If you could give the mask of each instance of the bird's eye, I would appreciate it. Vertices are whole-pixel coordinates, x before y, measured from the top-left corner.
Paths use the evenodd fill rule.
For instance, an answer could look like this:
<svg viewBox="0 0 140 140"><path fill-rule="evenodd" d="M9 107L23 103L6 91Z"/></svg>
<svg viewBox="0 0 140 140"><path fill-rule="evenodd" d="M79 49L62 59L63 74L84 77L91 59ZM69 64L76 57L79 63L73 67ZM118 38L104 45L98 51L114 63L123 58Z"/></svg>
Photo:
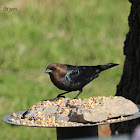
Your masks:
<svg viewBox="0 0 140 140"><path fill-rule="evenodd" d="M53 71L57 69L55 67L51 67L50 70L54 70Z"/></svg>

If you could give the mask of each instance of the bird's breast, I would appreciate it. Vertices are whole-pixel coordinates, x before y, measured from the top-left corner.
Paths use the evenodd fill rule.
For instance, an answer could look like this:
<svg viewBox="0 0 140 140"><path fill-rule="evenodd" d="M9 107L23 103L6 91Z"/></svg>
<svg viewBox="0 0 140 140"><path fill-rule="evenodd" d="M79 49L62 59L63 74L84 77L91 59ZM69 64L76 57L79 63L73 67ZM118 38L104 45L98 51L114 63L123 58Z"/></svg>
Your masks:
<svg viewBox="0 0 140 140"><path fill-rule="evenodd" d="M51 80L54 85L58 88L62 90L69 91L73 91L78 90L77 87L78 87L77 84L72 82L70 77L66 76L66 75L62 77L50 75Z"/></svg>
<svg viewBox="0 0 140 140"><path fill-rule="evenodd" d="M50 75L51 80L54 85L58 88L62 90L67 90L67 83L65 79L65 77L54 76Z"/></svg>

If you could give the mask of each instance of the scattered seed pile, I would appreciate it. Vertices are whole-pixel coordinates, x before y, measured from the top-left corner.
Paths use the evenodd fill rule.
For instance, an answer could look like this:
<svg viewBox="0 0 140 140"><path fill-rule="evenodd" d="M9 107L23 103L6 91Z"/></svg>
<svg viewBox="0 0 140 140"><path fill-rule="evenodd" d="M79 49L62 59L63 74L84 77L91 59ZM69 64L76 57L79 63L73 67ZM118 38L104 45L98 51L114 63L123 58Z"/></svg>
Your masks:
<svg viewBox="0 0 140 140"><path fill-rule="evenodd" d="M80 99L61 98L57 100L52 100L42 101L33 106L29 109L23 114L16 115L18 114L14 113L12 118L8 118L8 120L15 124L33 126L55 127L61 127L80 126L89 125L92 123L97 124L101 124L105 122L109 123L111 122L120 121L128 118L126 117L122 117L124 116L132 114L138 112L137 108L136 106L135 111L133 107L133 111L126 111L127 110L124 106L125 109L123 113L122 112L117 114L115 110L115 116L110 109L113 106L108 106L108 104L116 101L117 102L116 106L121 105L123 104L122 99L126 100L128 100L124 98L118 99L121 97L115 97L109 96L111 97L106 97L102 96L104 97L91 97L87 99ZM111 117L113 118L115 117L119 117L115 119L111 119ZM111 112L107 112L108 108ZM132 105L133 103L132 102L130 101ZM130 110L130 106L129 105L129 110ZM101 108L102 109L104 110L102 112ZM126 103L127 102L123 103L126 104ZM108 107L105 106L107 105Z"/></svg>

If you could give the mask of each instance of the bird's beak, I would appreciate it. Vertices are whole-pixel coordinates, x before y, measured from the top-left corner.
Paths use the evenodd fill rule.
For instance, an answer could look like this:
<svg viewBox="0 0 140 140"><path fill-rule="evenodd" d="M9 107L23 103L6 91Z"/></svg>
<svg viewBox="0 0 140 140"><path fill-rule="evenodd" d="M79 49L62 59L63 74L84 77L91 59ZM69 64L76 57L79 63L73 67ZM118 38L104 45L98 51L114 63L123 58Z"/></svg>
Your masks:
<svg viewBox="0 0 140 140"><path fill-rule="evenodd" d="M46 69L44 73L49 73L53 71L49 69Z"/></svg>

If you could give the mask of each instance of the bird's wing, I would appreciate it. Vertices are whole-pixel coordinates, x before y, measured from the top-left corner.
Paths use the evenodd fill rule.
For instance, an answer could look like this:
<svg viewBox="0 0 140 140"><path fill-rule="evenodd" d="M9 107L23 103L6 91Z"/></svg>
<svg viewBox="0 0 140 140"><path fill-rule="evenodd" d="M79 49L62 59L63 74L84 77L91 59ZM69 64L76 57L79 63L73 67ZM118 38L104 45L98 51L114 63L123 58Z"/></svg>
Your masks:
<svg viewBox="0 0 140 140"><path fill-rule="evenodd" d="M84 85L85 85L94 79L98 77L99 71L98 66L75 66L67 65L68 69L68 71L66 75L66 79L67 77L69 81L73 83L79 83L79 82L83 84Z"/></svg>

